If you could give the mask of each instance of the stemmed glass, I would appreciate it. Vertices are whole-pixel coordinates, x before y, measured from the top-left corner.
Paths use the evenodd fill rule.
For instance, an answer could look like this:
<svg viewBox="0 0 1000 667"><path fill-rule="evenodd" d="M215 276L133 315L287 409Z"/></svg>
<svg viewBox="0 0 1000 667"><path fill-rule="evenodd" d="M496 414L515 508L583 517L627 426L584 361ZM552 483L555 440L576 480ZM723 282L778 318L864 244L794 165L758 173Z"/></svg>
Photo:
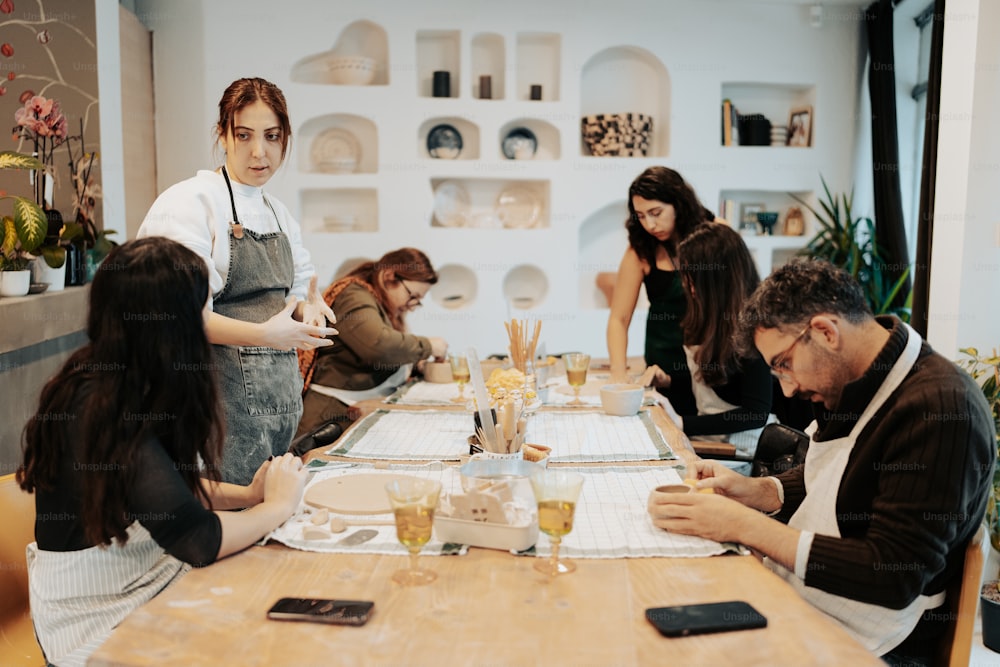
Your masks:
<svg viewBox="0 0 1000 667"><path fill-rule="evenodd" d="M584 480L581 474L564 469L540 468L532 473L530 480L538 507L538 517L539 529L550 537L551 554L548 560L537 559L534 565L534 569L550 576L569 573L576 571L576 563L567 559L559 560L559 549L562 537L572 531L575 508Z"/></svg>
<svg viewBox="0 0 1000 667"><path fill-rule="evenodd" d="M441 482L417 478L401 478L388 482L385 487L394 513L398 540L409 550L409 569L397 571L391 578L395 582L404 585L422 585L432 583L437 577L436 572L418 569L418 558L420 550L432 537L433 517L442 487Z"/></svg>
<svg viewBox="0 0 1000 667"><path fill-rule="evenodd" d="M464 386L471 379L467 356L451 355L449 359L451 365L452 375L454 380L458 385L459 392L458 396L451 398L452 402L465 403L464 390Z"/></svg>
<svg viewBox="0 0 1000 667"><path fill-rule="evenodd" d="M581 388L586 384L587 373L590 363L590 356L583 353L569 353L563 355L563 360L565 365L567 378L569 385L573 388L574 394L574 399L568 402L567 405L576 406L586 405L579 397Z"/></svg>

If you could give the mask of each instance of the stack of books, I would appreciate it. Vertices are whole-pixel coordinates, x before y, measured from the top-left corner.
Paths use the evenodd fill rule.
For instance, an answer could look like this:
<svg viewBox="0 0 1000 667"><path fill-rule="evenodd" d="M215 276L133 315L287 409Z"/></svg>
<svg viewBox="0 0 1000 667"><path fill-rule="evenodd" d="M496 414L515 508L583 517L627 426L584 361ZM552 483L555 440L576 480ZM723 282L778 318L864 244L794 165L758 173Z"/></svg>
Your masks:
<svg viewBox="0 0 1000 667"><path fill-rule="evenodd" d="M771 146L785 146L788 142L788 125L773 125L771 129Z"/></svg>

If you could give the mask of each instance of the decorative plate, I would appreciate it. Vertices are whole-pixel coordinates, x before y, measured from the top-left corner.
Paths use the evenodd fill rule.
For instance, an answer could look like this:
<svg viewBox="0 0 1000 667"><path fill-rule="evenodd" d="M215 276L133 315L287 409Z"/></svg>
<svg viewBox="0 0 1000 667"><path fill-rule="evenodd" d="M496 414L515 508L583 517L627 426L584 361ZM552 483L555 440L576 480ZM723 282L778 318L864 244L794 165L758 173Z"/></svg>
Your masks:
<svg viewBox="0 0 1000 667"><path fill-rule="evenodd" d="M502 141L502 151L506 158L514 160L525 160L533 158L537 149L537 140L533 132L527 128L523 127L516 127L509 131Z"/></svg>
<svg viewBox="0 0 1000 667"><path fill-rule="evenodd" d="M312 166L315 171L326 173L350 173L354 172L360 159L361 151L360 143L352 133L345 129L336 127L323 130L312 142L310 152Z"/></svg>
<svg viewBox="0 0 1000 667"><path fill-rule="evenodd" d="M451 227L461 227L466 225L470 206L470 198L465 188L458 181L443 181L436 188L434 192L434 217L442 226Z"/></svg>
<svg viewBox="0 0 1000 667"><path fill-rule="evenodd" d="M496 207L497 217L505 228L533 228L538 222L542 207L541 202L532 190L521 186L514 186L503 190L497 198Z"/></svg>
<svg viewBox="0 0 1000 667"><path fill-rule="evenodd" d="M428 153L432 158L443 159L456 159L461 152L463 145L462 136L456 128L448 124L440 124L433 127L427 135L426 145Z"/></svg>

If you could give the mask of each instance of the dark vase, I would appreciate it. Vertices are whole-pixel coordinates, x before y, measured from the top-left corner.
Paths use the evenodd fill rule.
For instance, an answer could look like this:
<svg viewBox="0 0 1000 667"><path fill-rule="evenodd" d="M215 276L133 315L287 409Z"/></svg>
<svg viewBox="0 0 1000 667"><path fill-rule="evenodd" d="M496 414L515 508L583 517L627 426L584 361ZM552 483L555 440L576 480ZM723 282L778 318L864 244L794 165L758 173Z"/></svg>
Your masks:
<svg viewBox="0 0 1000 667"><path fill-rule="evenodd" d="M84 284L85 280L85 259L84 252L77 244L71 243L66 247L66 275L65 286L79 286Z"/></svg>
<svg viewBox="0 0 1000 667"><path fill-rule="evenodd" d="M996 589L997 581L989 581L983 584L983 593L981 593L981 618L983 643L988 648L996 652L1000 652L1000 600L992 599L1000 597ZM987 592L990 586L994 589Z"/></svg>

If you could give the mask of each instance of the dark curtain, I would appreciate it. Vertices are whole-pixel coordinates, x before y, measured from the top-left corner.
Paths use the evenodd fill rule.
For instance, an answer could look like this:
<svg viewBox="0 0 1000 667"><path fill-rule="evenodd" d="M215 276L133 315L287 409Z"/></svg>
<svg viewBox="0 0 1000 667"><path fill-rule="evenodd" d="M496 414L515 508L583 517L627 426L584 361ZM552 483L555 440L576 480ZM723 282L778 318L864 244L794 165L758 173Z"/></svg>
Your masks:
<svg viewBox="0 0 1000 667"><path fill-rule="evenodd" d="M899 158L895 94L893 31L893 0L878 0L867 7L865 14L870 60L868 73L872 115L872 150L876 239L883 261L882 272L884 282L891 287L910 265L901 203L902 198L899 177ZM894 307L903 305L909 290L910 278L892 303Z"/></svg>
<svg viewBox="0 0 1000 667"><path fill-rule="evenodd" d="M929 312L929 294L934 207L935 203L936 173L942 64L942 57L945 5L945 0L935 0L933 12L927 95L926 100L924 140L922 155L920 192L911 322L913 328L926 338Z"/></svg>

